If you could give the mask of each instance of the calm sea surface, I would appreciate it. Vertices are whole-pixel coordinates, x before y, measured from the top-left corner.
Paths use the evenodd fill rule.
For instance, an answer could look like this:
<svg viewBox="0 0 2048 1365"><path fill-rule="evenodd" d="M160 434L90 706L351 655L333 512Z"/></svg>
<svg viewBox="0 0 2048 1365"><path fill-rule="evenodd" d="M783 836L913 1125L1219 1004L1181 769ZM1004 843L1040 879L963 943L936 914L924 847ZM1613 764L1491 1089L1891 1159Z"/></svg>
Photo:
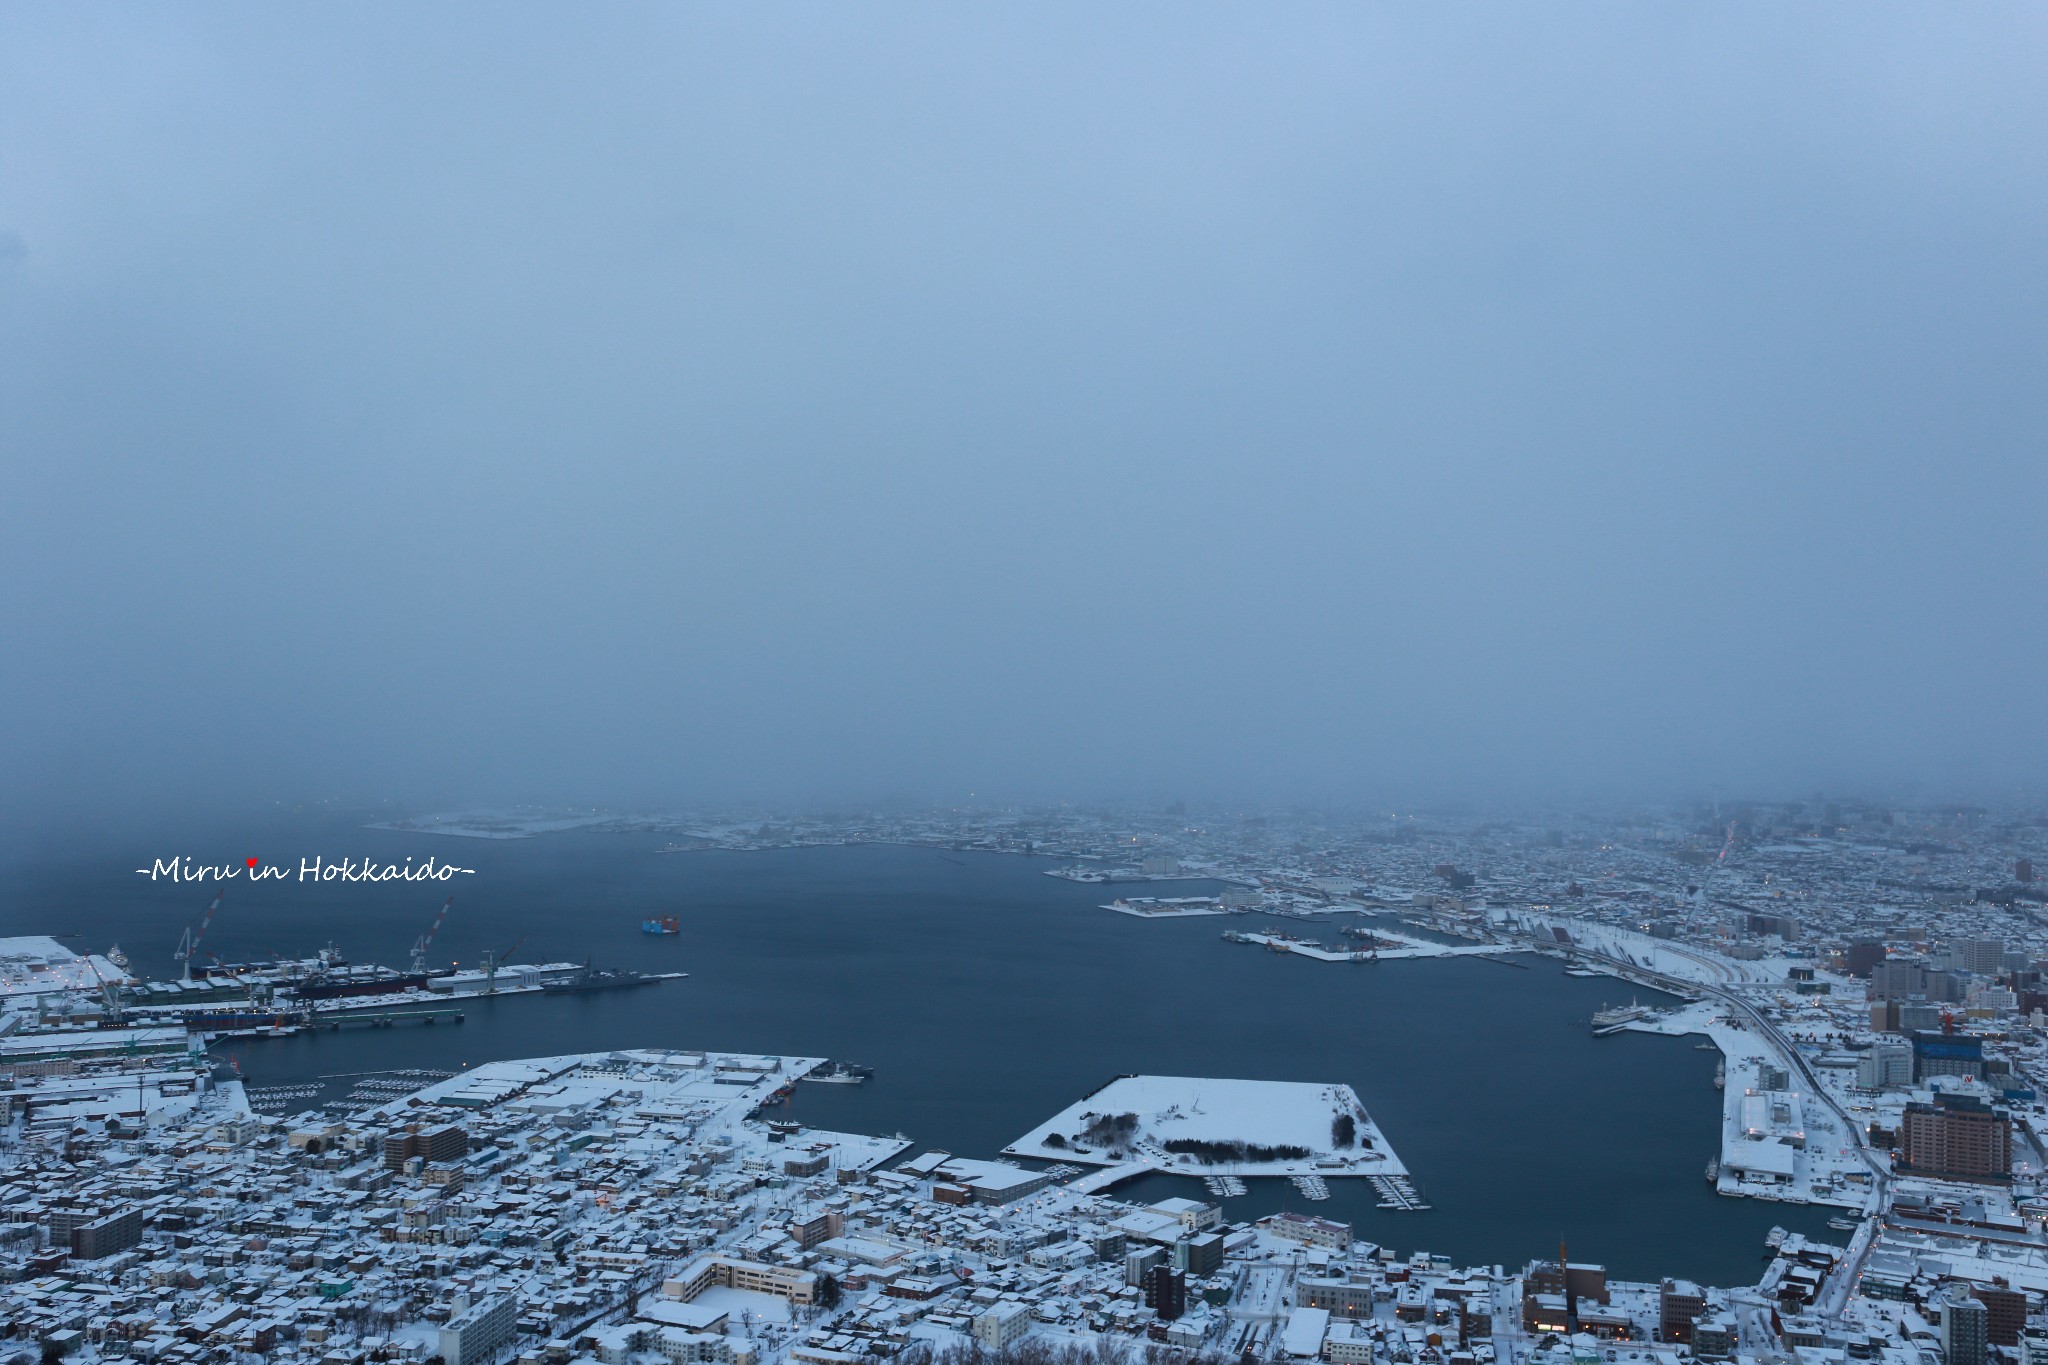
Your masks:
<svg viewBox="0 0 2048 1365"><path fill-rule="evenodd" d="M331 938L351 959L399 965L450 889L458 898L433 955L472 966L484 951L519 944L516 961L573 960L692 975L654 988L577 997L515 996L471 1003L463 1025L223 1042L253 1084L404 1065L454 1068L500 1058L633 1047L686 1047L838 1057L877 1068L864 1087L799 1085L791 1116L820 1127L903 1135L962 1155L991 1156L1034 1124L1119 1073L1150 1073L1347 1083L1355 1089L1436 1207L1419 1215L1381 1212L1365 1182L1332 1180L1333 1199L1310 1205L1284 1180L1258 1180L1225 1207L1233 1220L1291 1207L1351 1221L1361 1237L1472 1263L1521 1263L1568 1239L1572 1255L1633 1279L1678 1275L1726 1285L1753 1283L1773 1223L1824 1236L1828 1211L1716 1197L1702 1175L1717 1146L1716 1056L1686 1039L1589 1035L1591 1012L1633 994L1616 980L1568 978L1548 959L1525 970L1477 960L1326 964L1221 941L1244 918L1144 922L1096 908L1115 892L1042 876L1051 860L888 846L658 855L662 837L575 833L491 842L295 822L207 856L217 862L252 853L295 868L301 856L452 860L479 870L445 885L234 884L204 946L228 959L307 954ZM117 941L144 974L169 977L181 928L197 921L210 892L133 875L170 846L89 855L65 852L7 870L0 933L60 933L75 951L103 951ZM1159 1176L1119 1188L1121 1197L1205 1196L1199 1181ZM657 939L638 932L644 916L677 913L682 933ZM1348 917L1317 925L1271 921L1329 941ZM1167 895L1212 889L1184 882L1157 888Z"/></svg>

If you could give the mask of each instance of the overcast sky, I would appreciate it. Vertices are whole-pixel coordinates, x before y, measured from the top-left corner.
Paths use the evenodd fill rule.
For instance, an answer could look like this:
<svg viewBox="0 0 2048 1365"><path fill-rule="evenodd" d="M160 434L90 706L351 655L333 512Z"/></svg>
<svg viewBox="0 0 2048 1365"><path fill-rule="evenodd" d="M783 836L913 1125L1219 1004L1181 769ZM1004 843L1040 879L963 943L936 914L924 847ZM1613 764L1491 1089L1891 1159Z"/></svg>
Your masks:
<svg viewBox="0 0 2048 1365"><path fill-rule="evenodd" d="M622 804L724 797L1242 795L1846 789L1861 784L2039 785L2048 643L2048 11L2033 5L326 5L9 5L0 8L0 779L13 812L336 796L426 802L553 799Z"/></svg>

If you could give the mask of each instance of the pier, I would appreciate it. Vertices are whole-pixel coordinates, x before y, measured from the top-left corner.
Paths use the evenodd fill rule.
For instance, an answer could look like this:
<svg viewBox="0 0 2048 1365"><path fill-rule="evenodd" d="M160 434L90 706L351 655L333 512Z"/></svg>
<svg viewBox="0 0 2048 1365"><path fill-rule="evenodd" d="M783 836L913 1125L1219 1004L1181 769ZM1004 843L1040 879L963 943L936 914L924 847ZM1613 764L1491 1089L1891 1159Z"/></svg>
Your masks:
<svg viewBox="0 0 2048 1365"><path fill-rule="evenodd" d="M1502 962L1505 955L1527 951L1512 944L1486 943L1440 944L1375 925L1370 931L1374 938L1399 945L1391 948L1332 948L1283 934L1252 931L1227 931L1224 936L1229 941L1266 947L1272 951L1289 953L1319 961L1336 962L1364 962L1447 957L1473 957Z"/></svg>
<svg viewBox="0 0 2048 1365"><path fill-rule="evenodd" d="M1150 1160L1134 1160L1128 1162L1094 1169L1069 1182L1065 1188L1074 1194L1094 1194L1129 1180L1164 1169Z"/></svg>

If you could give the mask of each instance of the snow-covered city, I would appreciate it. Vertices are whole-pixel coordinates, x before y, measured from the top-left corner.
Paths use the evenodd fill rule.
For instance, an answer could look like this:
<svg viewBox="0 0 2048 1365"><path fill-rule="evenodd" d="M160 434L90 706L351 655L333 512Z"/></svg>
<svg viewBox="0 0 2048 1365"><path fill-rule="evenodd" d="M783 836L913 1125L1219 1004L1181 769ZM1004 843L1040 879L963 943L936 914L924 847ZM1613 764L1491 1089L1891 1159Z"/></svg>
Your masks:
<svg viewBox="0 0 2048 1365"><path fill-rule="evenodd" d="M138 980L117 947L79 955L49 937L0 943L5 994L0 1318L10 1339L81 1360L574 1361L850 1362L915 1353L1129 1343L1201 1354L1342 1362L1721 1358L1921 1364L1930 1344L1966 1341L1988 1356L2048 1350L2048 1194L2041 1187L2047 942L2033 860L2048 862L2048 822L1983 811L1800 806L1528 821L1391 814L1359 820L966 810L876 821L616 819L696 844L753 848L887 841L968 853L1052 853L1047 871L1090 881L1204 880L1221 891L1111 906L1140 917L1264 917L1321 930L1221 933L1321 972L1331 960L1415 972L1432 956L1470 953L1612 981L1618 1000L1584 1027L1679 1036L1717 1054L1723 1124L1706 1178L1724 1197L1835 1207L1836 1238L1777 1233L1757 1283L1628 1282L1540 1247L1502 1248L1498 1264L1455 1265L1421 1247L1368 1243L1341 1221L1291 1212L1232 1222L1230 1198L1252 1181L1370 1182L1383 1210L1431 1207L1351 1085L1234 1078L1116 1077L996 1152L941 1152L895 1136L822 1131L786 1117L778 1102L812 1079L860 1084L863 1071L824 1059L657 1050L498 1061L444 1075L402 1065L408 1011L583 970L504 963L464 987L422 950L408 973L312 959L226 966L189 953L179 981ZM336 1025L362 1008L391 1027L393 1067L320 1090L248 1084L223 1063L223 1043ZM1215 1197L1127 1203L1118 1186L1157 1171L1196 1175ZM458 828L498 839L550 834L499 818Z"/></svg>

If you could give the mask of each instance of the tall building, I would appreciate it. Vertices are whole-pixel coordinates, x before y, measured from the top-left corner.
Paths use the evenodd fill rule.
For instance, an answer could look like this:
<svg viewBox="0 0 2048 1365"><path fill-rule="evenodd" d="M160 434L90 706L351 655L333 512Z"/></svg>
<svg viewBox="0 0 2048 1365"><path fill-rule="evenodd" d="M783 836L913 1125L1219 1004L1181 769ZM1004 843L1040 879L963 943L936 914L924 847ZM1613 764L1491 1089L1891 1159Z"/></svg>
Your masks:
<svg viewBox="0 0 2048 1365"><path fill-rule="evenodd" d="M1902 1117L1899 1133L1899 1168L1902 1172L1948 1178L1997 1182L2009 1181L2012 1161L2012 1129L2010 1120L1979 1097L1946 1093L1937 1095L1934 1103L1909 1103Z"/></svg>
<svg viewBox="0 0 2048 1365"><path fill-rule="evenodd" d="M1207 1276L1220 1269L1224 1261L1224 1237L1215 1233L1204 1233L1193 1237L1179 1239L1173 1246L1172 1263L1174 1268L1196 1276Z"/></svg>
<svg viewBox="0 0 2048 1365"><path fill-rule="evenodd" d="M1907 1034L1941 1029L1942 1024L1941 1010L1938 1006L1924 1001L1897 1001L1895 1025L1897 1031Z"/></svg>
<svg viewBox="0 0 2048 1365"><path fill-rule="evenodd" d="M47 1216L51 1247L60 1249L69 1248L72 1231L99 1216L98 1209L87 1207L60 1207L51 1210Z"/></svg>
<svg viewBox="0 0 2048 1365"><path fill-rule="evenodd" d="M1913 1079L1913 1051L1910 1043L1898 1038L1879 1038L1859 1061L1857 1083L1860 1088L1874 1091L1909 1086Z"/></svg>
<svg viewBox="0 0 2048 1365"><path fill-rule="evenodd" d="M1913 1035L1914 1079L1923 1081L1935 1076L1956 1075L1980 1080L1983 1074L1982 1039L1975 1036L1945 1033L1918 1032Z"/></svg>
<svg viewBox="0 0 2048 1365"><path fill-rule="evenodd" d="M2006 947L2001 940L1974 940L1950 945L1956 967L1980 975L1995 975L2003 970Z"/></svg>
<svg viewBox="0 0 2048 1365"><path fill-rule="evenodd" d="M2021 857L2016 860L2014 868L2014 880L2021 883L2031 883L2035 878L2034 866L2029 858Z"/></svg>
<svg viewBox="0 0 2048 1365"><path fill-rule="evenodd" d="M2008 1282L2000 1279L1989 1285L1974 1285L1970 1293L1985 1305L1987 1314L1986 1339L1992 1346L2018 1346L2025 1328L2029 1310L2028 1295L2010 1287Z"/></svg>
<svg viewBox="0 0 2048 1365"><path fill-rule="evenodd" d="M1945 1365L1985 1365L1988 1334L1988 1313L1982 1301L1965 1295L1962 1290L1953 1290L1952 1295L1943 1304L1941 1312L1940 1336Z"/></svg>
<svg viewBox="0 0 2048 1365"><path fill-rule="evenodd" d="M1851 943L1844 951L1845 968L1850 975L1860 978L1870 978L1874 967L1885 959L1886 949L1884 943L1873 940L1864 940Z"/></svg>
<svg viewBox="0 0 2048 1365"><path fill-rule="evenodd" d="M1161 1321L1173 1321L1184 1315L1186 1302L1185 1275L1163 1264L1153 1266L1147 1274L1143 1287L1143 1303L1154 1310Z"/></svg>
<svg viewBox="0 0 2048 1365"><path fill-rule="evenodd" d="M1143 1288L1147 1285L1152 1270L1166 1263L1167 1248L1155 1245L1127 1251L1124 1260L1127 1286Z"/></svg>
<svg viewBox="0 0 2048 1365"><path fill-rule="evenodd" d="M1937 969L1928 971L1926 978L1926 995L1931 1002L1954 1003L1962 999L1966 988L1964 977L1956 971L1948 969Z"/></svg>
<svg viewBox="0 0 2048 1365"><path fill-rule="evenodd" d="M1869 996L1873 999L1892 999L1926 994L1926 969L1922 963L1903 961L1879 961L1868 970Z"/></svg>
<svg viewBox="0 0 2048 1365"><path fill-rule="evenodd" d="M99 1259L140 1244L143 1227L143 1215L140 1209L130 1208L114 1212L89 1207L55 1209L48 1215L51 1247L67 1251L73 1258L81 1260Z"/></svg>
<svg viewBox="0 0 2048 1365"><path fill-rule="evenodd" d="M1697 1283L1666 1278L1662 1284L1659 1297L1659 1341L1666 1343L1692 1343L1695 1323L1704 1313L1706 1306L1705 1292Z"/></svg>
<svg viewBox="0 0 2048 1365"><path fill-rule="evenodd" d="M975 1341L988 1351L1002 1351L1024 1336L1030 1329L1034 1315L1031 1306L1021 1302L1008 1302L995 1305L975 1317L972 1330Z"/></svg>
<svg viewBox="0 0 2048 1365"><path fill-rule="evenodd" d="M430 1163L458 1160L468 1152L468 1134L460 1126L451 1125L424 1131L420 1125L410 1125L406 1129L388 1134L383 1138L382 1151L385 1167L394 1170L402 1169L411 1157L420 1156Z"/></svg>
<svg viewBox="0 0 2048 1365"><path fill-rule="evenodd" d="M117 1212L106 1214L71 1229L69 1239L74 1258L81 1260L98 1259L140 1245L144 1221L141 1209L130 1208Z"/></svg>
<svg viewBox="0 0 2048 1365"><path fill-rule="evenodd" d="M475 1365L492 1360L501 1345L513 1336L518 1316L515 1300L509 1296L493 1296L481 1300L453 1316L439 1330L439 1351L446 1365Z"/></svg>

